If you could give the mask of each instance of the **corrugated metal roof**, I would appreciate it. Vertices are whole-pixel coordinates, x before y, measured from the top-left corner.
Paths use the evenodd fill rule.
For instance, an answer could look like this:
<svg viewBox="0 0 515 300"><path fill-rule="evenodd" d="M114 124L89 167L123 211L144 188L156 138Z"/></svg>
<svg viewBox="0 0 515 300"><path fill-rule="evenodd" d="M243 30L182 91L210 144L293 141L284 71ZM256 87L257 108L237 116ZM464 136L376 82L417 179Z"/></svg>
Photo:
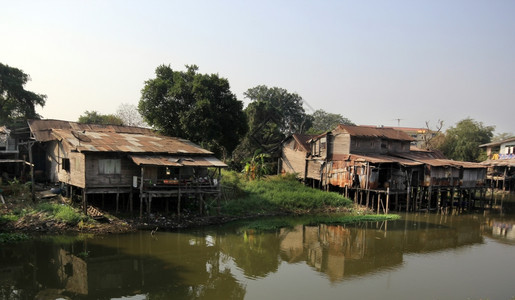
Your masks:
<svg viewBox="0 0 515 300"><path fill-rule="evenodd" d="M473 168L483 168L486 167L478 163L470 162L457 161L448 159L441 158L441 156L437 153L432 152L412 151L413 152L401 153L396 153L392 155L416 161L421 162L430 166L439 167L443 167L448 166L452 167Z"/></svg>
<svg viewBox="0 0 515 300"><path fill-rule="evenodd" d="M511 167L515 167L515 159L507 159L505 160L500 159L496 160L487 160L483 162L481 162L482 165L487 166L498 166Z"/></svg>
<svg viewBox="0 0 515 300"><path fill-rule="evenodd" d="M363 137L373 137L405 141L414 141L414 139L404 132L399 130L397 130L390 128L375 128L358 126L346 125L340 125L332 132L344 131L352 136Z"/></svg>
<svg viewBox="0 0 515 300"><path fill-rule="evenodd" d="M227 165L214 157L183 157L177 156L155 155L128 155L137 165L170 166L177 167L187 166L198 167L227 167Z"/></svg>
<svg viewBox="0 0 515 300"><path fill-rule="evenodd" d="M293 134L294 139L295 139L300 146L307 152L309 152L311 151L310 147L309 140L315 137L317 135L311 135L297 134Z"/></svg>
<svg viewBox="0 0 515 300"><path fill-rule="evenodd" d="M350 161L366 162L375 163L397 163L406 166L413 166L422 165L422 163L415 161L398 157L388 155L372 154L365 154L367 155L361 154L342 154L338 155L333 155L333 160Z"/></svg>
<svg viewBox="0 0 515 300"><path fill-rule="evenodd" d="M52 129L53 139L61 140L68 146L79 152L114 152L145 153L194 154L211 154L213 153L202 148L187 140L177 138L153 135L149 135L134 133L100 132L95 132L83 131L79 132L68 129Z"/></svg>
<svg viewBox="0 0 515 300"><path fill-rule="evenodd" d="M515 137L510 137L510 138L500 141L490 143L479 145L479 147L489 147L500 146L501 144L515 141Z"/></svg>
<svg viewBox="0 0 515 300"><path fill-rule="evenodd" d="M115 133L124 133L152 135L157 135L153 130L146 128L112 125L86 124L60 120L28 120L29 127L36 141L43 142L54 140L55 138L52 134L52 130L54 129L73 130L78 132L85 131L102 133L100 132Z"/></svg>

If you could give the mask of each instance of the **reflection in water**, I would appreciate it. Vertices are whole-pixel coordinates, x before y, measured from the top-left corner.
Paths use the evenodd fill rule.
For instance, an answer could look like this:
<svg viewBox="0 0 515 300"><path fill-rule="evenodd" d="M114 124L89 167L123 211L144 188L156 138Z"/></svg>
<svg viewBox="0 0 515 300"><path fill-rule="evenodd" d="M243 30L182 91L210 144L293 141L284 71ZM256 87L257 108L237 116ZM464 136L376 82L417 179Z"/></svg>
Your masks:
<svg viewBox="0 0 515 300"><path fill-rule="evenodd" d="M323 277L333 284L343 282L347 279L361 278L387 270L398 270L404 267L406 254L426 254L439 251L483 244L485 235L509 242L515 241L513 230L513 220L479 217L474 215L454 216L430 215L406 215L403 220L349 225L299 225L269 233L234 228L176 233L161 232L153 237L147 231L131 234L66 240L61 236L44 238L26 243L5 245L0 250L0 299L55 299L59 297L74 299L108 299L126 297L137 299L242 299L246 296L247 284L277 274L283 263L290 264L306 264L315 270L308 276Z"/></svg>

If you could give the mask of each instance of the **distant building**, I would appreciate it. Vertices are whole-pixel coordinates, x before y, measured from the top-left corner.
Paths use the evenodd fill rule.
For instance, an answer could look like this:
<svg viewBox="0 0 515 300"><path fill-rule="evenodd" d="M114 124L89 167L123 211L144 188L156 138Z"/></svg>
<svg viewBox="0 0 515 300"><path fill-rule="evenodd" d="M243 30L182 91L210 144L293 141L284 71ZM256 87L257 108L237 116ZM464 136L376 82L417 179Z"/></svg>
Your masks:
<svg viewBox="0 0 515 300"><path fill-rule="evenodd" d="M487 179L492 187L496 188L500 188L504 190L515 191L515 137L510 138L496 142L484 144L479 146L480 148L484 148L488 157L489 158L485 161L481 163L488 167Z"/></svg>

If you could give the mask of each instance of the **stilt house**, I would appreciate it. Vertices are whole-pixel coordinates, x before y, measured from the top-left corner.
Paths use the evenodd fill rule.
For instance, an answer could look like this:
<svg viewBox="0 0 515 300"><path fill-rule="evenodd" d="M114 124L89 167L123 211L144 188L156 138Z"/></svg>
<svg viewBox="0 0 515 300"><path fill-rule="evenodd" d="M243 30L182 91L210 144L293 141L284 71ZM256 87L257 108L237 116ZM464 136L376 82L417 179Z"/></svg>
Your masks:
<svg viewBox="0 0 515 300"><path fill-rule="evenodd" d="M488 167L487 176L488 183L491 187L511 191L515 191L515 137L513 137L497 142L480 145L481 148L485 148L488 158L486 161L482 162L483 165Z"/></svg>
<svg viewBox="0 0 515 300"><path fill-rule="evenodd" d="M486 171L484 166L476 163L453 161L436 152L421 150L411 145L414 139L404 132L390 128L340 125L331 131L309 139L309 150L298 147L306 157L304 173L297 171L302 169L298 154L296 168L283 167L283 173L294 169L295 173L304 174L303 180L307 184L330 190L344 191L346 196L352 194L357 202L366 192L366 202L368 207L370 192L378 195L377 203L381 194L395 195L397 208L399 206L399 195L404 196L406 201L403 205L408 209L411 201L420 207L424 198L426 208L435 208L439 200L435 199L433 192L449 191L454 196L454 188L467 189L483 188ZM282 165L292 165L292 151L299 142L293 138L289 138L283 144Z"/></svg>
<svg viewBox="0 0 515 300"><path fill-rule="evenodd" d="M36 163L44 167L46 179L51 182L59 182L73 193L76 188L82 192L85 207L89 194L116 194L117 203L120 194L129 194L131 210L133 193L139 194L141 213L144 201L150 212L152 198L175 198L180 212L180 196L192 195L201 199L207 195L220 196L220 169L227 166L215 157L213 153L183 139L159 135L149 129L144 128L108 125L82 124L56 120L30 120L29 125L33 139L39 143L45 154L42 159Z"/></svg>

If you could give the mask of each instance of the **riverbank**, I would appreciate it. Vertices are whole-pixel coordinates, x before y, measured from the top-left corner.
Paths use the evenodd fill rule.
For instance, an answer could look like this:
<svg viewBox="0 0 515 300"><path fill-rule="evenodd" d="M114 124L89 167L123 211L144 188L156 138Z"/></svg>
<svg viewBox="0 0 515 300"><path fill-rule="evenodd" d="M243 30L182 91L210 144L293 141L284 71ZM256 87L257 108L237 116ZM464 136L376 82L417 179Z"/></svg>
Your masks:
<svg viewBox="0 0 515 300"><path fill-rule="evenodd" d="M325 192L307 187L298 182L294 177L272 176L266 179L258 181L246 181L238 173L226 172L224 176L224 189L229 195L221 204L219 215L218 209L208 208L206 216L200 216L190 211L183 211L180 217L162 212L156 211L141 218L127 213L118 214L102 211L103 217L95 219L82 213L79 203L73 201L60 195L53 195L46 191L39 191L36 202L32 202L27 189L19 188L18 193L6 197L5 204L0 204L0 232L43 233L83 232L97 234L123 233L138 230L172 230L211 225L218 225L238 220L253 219L261 217L288 215L313 215L323 213L346 213L356 221L368 212L362 207L355 206L352 201L336 193Z"/></svg>

